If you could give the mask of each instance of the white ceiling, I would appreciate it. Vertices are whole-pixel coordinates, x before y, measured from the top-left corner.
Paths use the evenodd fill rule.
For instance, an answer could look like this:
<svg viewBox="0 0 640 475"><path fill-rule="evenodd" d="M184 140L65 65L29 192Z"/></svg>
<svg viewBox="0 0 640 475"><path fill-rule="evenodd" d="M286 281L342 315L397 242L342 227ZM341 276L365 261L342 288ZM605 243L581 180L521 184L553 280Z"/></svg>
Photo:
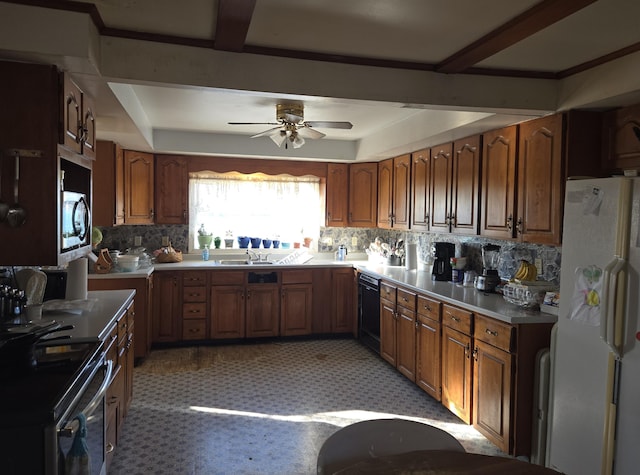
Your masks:
<svg viewBox="0 0 640 475"><path fill-rule="evenodd" d="M99 138L117 141L127 148L160 152L335 161L376 160L568 108L612 107L640 101L640 3L636 0L484 0L404 0L400 2L385 0L254 0L141 0L81 0L54 9L35 6L43 2L0 2L0 58L48 62L70 71L86 92L96 98ZM327 137L307 142L300 150L279 148L267 137L251 139L251 135L267 130L269 125L227 125L228 122L275 122L275 104L290 99L304 102L306 121L349 121L354 125L352 130L320 129ZM575 10L566 16L557 5ZM248 28L236 35L238 23Z"/></svg>

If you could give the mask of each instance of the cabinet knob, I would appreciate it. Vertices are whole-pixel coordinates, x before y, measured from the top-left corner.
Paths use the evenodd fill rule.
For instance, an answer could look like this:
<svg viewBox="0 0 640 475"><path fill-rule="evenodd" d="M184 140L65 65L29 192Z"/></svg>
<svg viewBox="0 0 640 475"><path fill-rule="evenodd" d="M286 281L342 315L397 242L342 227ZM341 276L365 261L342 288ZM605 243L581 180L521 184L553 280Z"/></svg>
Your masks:
<svg viewBox="0 0 640 475"><path fill-rule="evenodd" d="M522 234L523 230L523 223L522 218L518 218L516 230L518 233Z"/></svg>
<svg viewBox="0 0 640 475"><path fill-rule="evenodd" d="M511 215L510 214L506 221L506 225L508 230L511 231L513 228L513 216Z"/></svg>
<svg viewBox="0 0 640 475"><path fill-rule="evenodd" d="M497 331L493 331L488 328L484 331L486 331L486 333L495 337L499 336Z"/></svg>

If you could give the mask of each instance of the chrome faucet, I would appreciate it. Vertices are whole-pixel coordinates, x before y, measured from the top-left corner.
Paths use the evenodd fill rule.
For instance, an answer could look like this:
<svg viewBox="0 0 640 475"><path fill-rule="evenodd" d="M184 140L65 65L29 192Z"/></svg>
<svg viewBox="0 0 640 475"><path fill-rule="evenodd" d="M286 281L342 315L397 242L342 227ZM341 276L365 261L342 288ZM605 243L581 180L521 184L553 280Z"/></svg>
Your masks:
<svg viewBox="0 0 640 475"><path fill-rule="evenodd" d="M265 262L267 262L270 254L264 255L261 253L253 251L247 249L246 253L249 257L250 261Z"/></svg>

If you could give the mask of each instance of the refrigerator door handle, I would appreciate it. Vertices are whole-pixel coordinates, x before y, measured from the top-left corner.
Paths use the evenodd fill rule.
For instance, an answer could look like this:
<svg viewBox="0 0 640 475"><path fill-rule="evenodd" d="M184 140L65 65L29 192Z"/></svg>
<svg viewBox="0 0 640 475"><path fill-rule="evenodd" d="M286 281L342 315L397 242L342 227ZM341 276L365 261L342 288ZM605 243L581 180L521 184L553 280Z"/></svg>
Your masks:
<svg viewBox="0 0 640 475"><path fill-rule="evenodd" d="M616 256L604 269L603 278L603 293L601 301L601 314L600 333L601 337L610 348L613 353L618 357L621 353L616 336L620 330L622 322L622 317L620 316L624 310L625 291L624 286L624 271L627 264L625 260Z"/></svg>

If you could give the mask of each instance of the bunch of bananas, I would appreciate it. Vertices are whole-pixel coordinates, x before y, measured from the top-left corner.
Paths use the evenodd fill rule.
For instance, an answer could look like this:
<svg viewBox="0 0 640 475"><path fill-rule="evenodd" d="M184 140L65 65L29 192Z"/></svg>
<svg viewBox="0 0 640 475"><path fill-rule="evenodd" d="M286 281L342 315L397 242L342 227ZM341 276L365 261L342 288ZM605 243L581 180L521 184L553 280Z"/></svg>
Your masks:
<svg viewBox="0 0 640 475"><path fill-rule="evenodd" d="M520 266L518 270L514 276L514 280L525 281L535 281L537 278L537 269L535 265L525 260L522 260Z"/></svg>

